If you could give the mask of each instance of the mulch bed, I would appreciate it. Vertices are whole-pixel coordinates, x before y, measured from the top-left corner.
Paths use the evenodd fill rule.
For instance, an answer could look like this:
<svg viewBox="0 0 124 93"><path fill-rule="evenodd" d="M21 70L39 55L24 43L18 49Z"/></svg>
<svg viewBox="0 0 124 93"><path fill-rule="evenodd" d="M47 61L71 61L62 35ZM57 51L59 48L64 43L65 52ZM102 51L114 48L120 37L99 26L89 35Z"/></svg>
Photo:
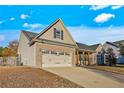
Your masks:
<svg viewBox="0 0 124 93"><path fill-rule="evenodd" d="M0 87L3 88L81 88L82 86L76 84L68 80L54 74L38 68L22 67L0 67Z"/></svg>

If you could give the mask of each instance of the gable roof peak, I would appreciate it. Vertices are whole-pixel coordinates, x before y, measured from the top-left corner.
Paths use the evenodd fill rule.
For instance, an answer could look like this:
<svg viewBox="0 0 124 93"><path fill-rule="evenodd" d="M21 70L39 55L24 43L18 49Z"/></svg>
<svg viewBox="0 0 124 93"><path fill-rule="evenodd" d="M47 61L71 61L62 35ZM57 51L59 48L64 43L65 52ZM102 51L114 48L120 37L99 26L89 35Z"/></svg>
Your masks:
<svg viewBox="0 0 124 93"><path fill-rule="evenodd" d="M68 30L65 26L62 20L60 19L62 18L58 18L57 20L52 23L46 28L42 31L35 37L31 40L30 44L33 44L31 43L35 42L35 40L41 36L46 32L52 27L59 22L61 22L62 25L67 32L70 37L77 47L77 45L75 41L72 37Z"/></svg>
<svg viewBox="0 0 124 93"><path fill-rule="evenodd" d="M56 20L63 21L61 20L63 19L59 18Z"/></svg>

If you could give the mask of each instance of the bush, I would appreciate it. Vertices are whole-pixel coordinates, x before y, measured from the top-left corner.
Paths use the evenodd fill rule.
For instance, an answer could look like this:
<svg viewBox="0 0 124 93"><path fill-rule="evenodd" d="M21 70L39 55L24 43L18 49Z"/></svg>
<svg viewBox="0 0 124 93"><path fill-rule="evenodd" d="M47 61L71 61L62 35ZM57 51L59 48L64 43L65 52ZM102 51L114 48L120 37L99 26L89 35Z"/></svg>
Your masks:
<svg viewBox="0 0 124 93"><path fill-rule="evenodd" d="M20 66L23 66L23 63L21 61Z"/></svg>

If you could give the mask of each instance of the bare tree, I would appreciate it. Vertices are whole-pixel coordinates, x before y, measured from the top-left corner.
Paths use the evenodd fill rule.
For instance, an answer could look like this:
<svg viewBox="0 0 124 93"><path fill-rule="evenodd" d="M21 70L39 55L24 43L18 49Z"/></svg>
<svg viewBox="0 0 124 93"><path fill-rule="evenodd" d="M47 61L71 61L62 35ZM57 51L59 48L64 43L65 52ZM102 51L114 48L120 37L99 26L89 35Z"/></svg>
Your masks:
<svg viewBox="0 0 124 93"><path fill-rule="evenodd" d="M10 41L8 47L10 50L11 48L11 52L12 56L17 56L17 53L18 43L19 45L18 40L12 40L14 41Z"/></svg>

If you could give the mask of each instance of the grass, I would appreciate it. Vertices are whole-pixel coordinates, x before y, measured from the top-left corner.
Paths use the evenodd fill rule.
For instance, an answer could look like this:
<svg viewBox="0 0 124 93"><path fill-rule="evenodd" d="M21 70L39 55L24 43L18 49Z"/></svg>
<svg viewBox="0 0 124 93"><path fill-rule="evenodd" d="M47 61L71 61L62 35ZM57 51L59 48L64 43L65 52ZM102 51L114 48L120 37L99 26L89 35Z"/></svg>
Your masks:
<svg viewBox="0 0 124 93"><path fill-rule="evenodd" d="M38 68L22 67L6 67L6 66L4 67L0 66L0 87L5 88L79 88L83 86L80 86L68 80L54 74Z"/></svg>
<svg viewBox="0 0 124 93"><path fill-rule="evenodd" d="M87 66L87 68L100 70L104 71L108 71L113 73L124 74L124 66L123 66L118 65L114 67L108 66Z"/></svg>
<svg viewBox="0 0 124 93"><path fill-rule="evenodd" d="M124 64L116 64L116 67L120 67L124 68Z"/></svg>

